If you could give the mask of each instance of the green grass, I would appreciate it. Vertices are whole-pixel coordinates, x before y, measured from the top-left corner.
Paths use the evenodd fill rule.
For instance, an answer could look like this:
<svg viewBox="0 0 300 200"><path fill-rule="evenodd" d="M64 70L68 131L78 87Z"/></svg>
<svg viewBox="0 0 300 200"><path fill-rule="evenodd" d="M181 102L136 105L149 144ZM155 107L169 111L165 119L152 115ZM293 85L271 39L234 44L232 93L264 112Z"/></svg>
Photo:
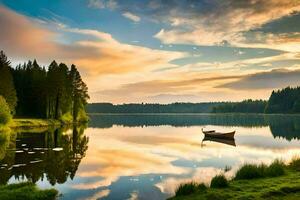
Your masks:
<svg viewBox="0 0 300 200"><path fill-rule="evenodd" d="M191 194L196 192L197 191L202 191L206 190L207 187L203 184L199 184L195 182L188 182L190 183L180 184L176 190L175 194L177 195L175 196L182 196Z"/></svg>
<svg viewBox="0 0 300 200"><path fill-rule="evenodd" d="M14 129L18 129L19 128L23 129L30 128L39 128L52 127L56 127L64 125L70 125L75 123L71 120L70 115L64 115L62 119L61 120L49 119L33 119L29 118L19 119L15 119L11 120L7 127ZM80 123L81 124L85 122L83 121L79 121L76 123Z"/></svg>
<svg viewBox="0 0 300 200"><path fill-rule="evenodd" d="M26 182L26 183L13 184L2 186L0 186L0 199L3 200L30 200L53 200L57 198L58 192L54 189L41 190L36 187L33 183Z"/></svg>
<svg viewBox="0 0 300 200"><path fill-rule="evenodd" d="M239 200L248 200L255 199L261 200L265 199L278 200L289 200L300 199L300 158L294 158L289 165L284 165L283 161L275 160L270 166L264 165L252 165L248 164L243 166L239 169L237 173L240 172L240 179L235 178L232 180L228 181L228 186L221 188L211 187L204 190L200 190L198 189L188 195L182 196L176 196L170 199L175 200L193 200L197 199L202 200L224 200L228 199Z"/></svg>
<svg viewBox="0 0 300 200"><path fill-rule="evenodd" d="M286 167L284 163L282 162L284 161L276 160L270 165L269 164L269 168L268 166L265 172L265 176L268 177L275 177L284 175L285 171L284 168Z"/></svg>
<svg viewBox="0 0 300 200"><path fill-rule="evenodd" d="M286 167L283 162L279 160L275 160L272 164L268 166L264 164L254 165L256 164L246 164L244 165L237 171L234 179L237 180L249 179L253 179L267 177L273 177L280 176L284 174L284 168Z"/></svg>
<svg viewBox="0 0 300 200"><path fill-rule="evenodd" d="M11 123L9 125L10 128L24 128L29 127L27 128L38 127L43 127L56 126L60 126L61 124L61 122L57 120L49 119L13 119Z"/></svg>
<svg viewBox="0 0 300 200"><path fill-rule="evenodd" d="M223 174L219 175L216 175L216 176L212 178L210 186L212 188L224 188L228 186L228 182L226 178Z"/></svg>
<svg viewBox="0 0 300 200"><path fill-rule="evenodd" d="M294 157L291 162L290 162L288 166L290 166L288 167L294 170L299 171L300 171L300 157Z"/></svg>
<svg viewBox="0 0 300 200"><path fill-rule="evenodd" d="M170 199L175 200L193 200L197 199L202 200L216 200L220 199L224 200L226 199L241 200L241 199L245 200L249 199L258 200L268 199L277 200L289 200L300 199L300 172L294 171L287 168L285 175L276 177L268 178L262 178L247 180L234 180L227 182L229 183L228 187L224 188L208 188L207 190L203 191L198 190L190 195L184 196L176 196Z"/></svg>
<svg viewBox="0 0 300 200"><path fill-rule="evenodd" d="M263 164L258 165L248 164L244 164L236 173L235 178L236 180L249 179L253 179L260 178L264 177L267 166Z"/></svg>

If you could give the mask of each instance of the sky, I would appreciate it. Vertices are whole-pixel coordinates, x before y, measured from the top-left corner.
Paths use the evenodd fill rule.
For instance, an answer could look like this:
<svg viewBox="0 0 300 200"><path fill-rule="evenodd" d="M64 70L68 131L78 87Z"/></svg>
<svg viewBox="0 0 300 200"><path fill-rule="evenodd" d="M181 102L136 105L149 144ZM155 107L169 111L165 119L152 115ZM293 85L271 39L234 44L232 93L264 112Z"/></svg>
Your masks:
<svg viewBox="0 0 300 200"><path fill-rule="evenodd" d="M204 102L211 101L238 101L249 98L256 99L268 99L273 89L300 85L300 0L152 0L0 0L0 49L4 51L14 66L25 61L35 59L42 65L47 67L52 60L76 65L89 88L90 102L138 103Z"/></svg>

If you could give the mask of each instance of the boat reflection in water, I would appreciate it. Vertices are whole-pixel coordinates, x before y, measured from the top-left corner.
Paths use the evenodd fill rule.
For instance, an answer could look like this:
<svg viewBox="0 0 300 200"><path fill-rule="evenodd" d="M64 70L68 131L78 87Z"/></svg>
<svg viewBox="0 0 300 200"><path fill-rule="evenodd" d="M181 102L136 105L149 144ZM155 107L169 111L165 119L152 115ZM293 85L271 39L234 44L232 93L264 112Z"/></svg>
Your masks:
<svg viewBox="0 0 300 200"><path fill-rule="evenodd" d="M223 138L213 137L205 135L205 137L203 139L201 144L202 144L203 147L203 142L208 141L210 141L224 144L234 146L236 146L235 141L235 139L233 138Z"/></svg>
<svg viewBox="0 0 300 200"><path fill-rule="evenodd" d="M49 130L35 131L31 129L26 132L13 130L7 134L0 133L0 185L30 180L35 183L41 188L51 188L53 184L61 195L58 199L65 200L100 199L107 200L124 199L163 200L173 196L176 188L182 183L192 181L210 183L212 177L220 173L231 176L237 168L246 163L269 163L276 159L282 159L287 161L300 152L300 115L259 115L233 114L165 115L143 115L137 114L130 115L96 114L90 116L90 121L87 129L79 127L68 129ZM214 132L237 130L234 138L228 139L205 136L201 132L201 127L207 127L206 131L217 130ZM207 148L201 148L202 139ZM223 172L228 167L234 170Z"/></svg>

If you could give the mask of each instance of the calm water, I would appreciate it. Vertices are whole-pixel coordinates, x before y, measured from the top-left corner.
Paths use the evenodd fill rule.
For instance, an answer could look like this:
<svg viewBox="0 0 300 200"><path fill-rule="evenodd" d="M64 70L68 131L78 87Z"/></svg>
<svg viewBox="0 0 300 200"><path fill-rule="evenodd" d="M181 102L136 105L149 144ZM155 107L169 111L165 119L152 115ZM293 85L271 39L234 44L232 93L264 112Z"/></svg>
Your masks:
<svg viewBox="0 0 300 200"><path fill-rule="evenodd" d="M29 180L33 181L43 188L56 187L62 194L61 199L164 199L172 195L176 186L180 183L191 180L207 183L216 173L220 173L226 166L230 166L231 170L225 173L229 178L241 164L247 162L264 162L268 163L277 158L289 159L295 155L300 155L300 116L285 116L275 115L271 116L257 115L92 115L89 127L75 127L53 130L28 130L3 134L0 138L0 184L4 184ZM235 141L217 141L203 140L202 127L224 131L236 130Z"/></svg>

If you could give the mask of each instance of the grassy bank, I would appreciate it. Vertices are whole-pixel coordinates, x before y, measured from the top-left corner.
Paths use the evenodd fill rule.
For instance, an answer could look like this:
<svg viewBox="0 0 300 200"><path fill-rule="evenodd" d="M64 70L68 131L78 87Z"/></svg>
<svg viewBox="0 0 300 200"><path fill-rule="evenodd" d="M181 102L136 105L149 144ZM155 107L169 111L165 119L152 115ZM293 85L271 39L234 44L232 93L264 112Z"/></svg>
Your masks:
<svg viewBox="0 0 300 200"><path fill-rule="evenodd" d="M23 128L21 129L32 128L41 128L56 127L68 125L80 124L84 124L87 123L87 119L86 121L82 121L74 122L71 120L64 120L66 121L51 119L37 119L25 118L23 119L14 119L10 121L8 125L6 125L6 127L14 129Z"/></svg>
<svg viewBox="0 0 300 200"><path fill-rule="evenodd" d="M212 181L210 187L194 182L183 184L178 187L176 191L176 196L169 199L176 200L192 200L197 199L202 200L215 200L238 199L248 200L253 199L281 199L285 200L300 199L300 159L294 159L290 164L286 165L279 161L275 161L270 166L262 165L245 165L240 168L233 179L228 182L223 175L217 175Z"/></svg>
<svg viewBox="0 0 300 200"><path fill-rule="evenodd" d="M3 200L15 200L19 199L26 200L53 200L57 198L58 192L54 189L41 190L36 187L35 184L27 182L27 183L12 184L3 186L0 186L0 199Z"/></svg>
<svg viewBox="0 0 300 200"><path fill-rule="evenodd" d="M21 128L44 127L55 127L63 125L61 124L63 123L57 120L49 119L13 119L9 124L8 126L11 128Z"/></svg>

